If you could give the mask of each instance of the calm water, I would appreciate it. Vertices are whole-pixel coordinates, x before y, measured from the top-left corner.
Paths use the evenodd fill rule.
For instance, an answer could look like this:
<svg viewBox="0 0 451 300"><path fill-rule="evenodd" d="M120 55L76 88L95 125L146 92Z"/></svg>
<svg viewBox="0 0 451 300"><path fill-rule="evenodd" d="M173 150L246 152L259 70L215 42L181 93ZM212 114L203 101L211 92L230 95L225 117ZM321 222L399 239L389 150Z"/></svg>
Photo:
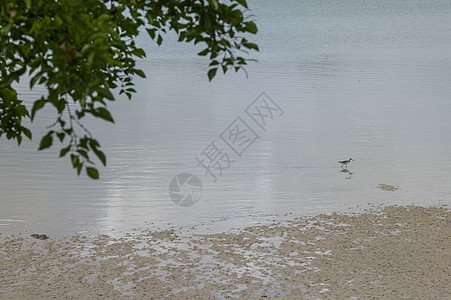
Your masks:
<svg viewBox="0 0 451 300"><path fill-rule="evenodd" d="M303 215L340 210L369 203L434 205L451 201L451 1L352 1L324 0L320 1L251 1L251 7L261 31L255 41L262 47L257 62L248 67L249 79L243 73L220 75L210 84L206 77L206 62L195 55L196 51L190 46L179 45L170 36L159 49L144 37L140 42L149 52L148 59L139 62L149 78L137 81L138 93L132 103L122 98L111 106L116 122L112 125L93 120L87 122L90 129L101 142L108 157L108 168L101 171L101 179L97 181L76 177L67 159L57 159L59 149L42 152L36 151L40 136L56 116L53 110L42 111L36 124L35 140L19 147L2 139L0 143L0 232L7 233L28 230L50 234L66 234L77 232L97 233L151 226L193 225L215 221L216 229L248 225L264 219L266 215L290 212ZM244 110L264 90L286 113L269 124L266 133L255 127L260 139L248 148L241 158L231 155L235 161L215 183L194 160L213 140L227 151L219 136L237 116L245 116ZM204 185L203 197L194 207L177 207L168 197L168 185L173 176L182 172L198 174ZM27 91L28 84L25 80L18 89L28 102L38 98L42 90ZM356 159L348 166L352 174L341 172L337 160ZM381 183L399 186L399 191L389 192L376 188Z"/></svg>

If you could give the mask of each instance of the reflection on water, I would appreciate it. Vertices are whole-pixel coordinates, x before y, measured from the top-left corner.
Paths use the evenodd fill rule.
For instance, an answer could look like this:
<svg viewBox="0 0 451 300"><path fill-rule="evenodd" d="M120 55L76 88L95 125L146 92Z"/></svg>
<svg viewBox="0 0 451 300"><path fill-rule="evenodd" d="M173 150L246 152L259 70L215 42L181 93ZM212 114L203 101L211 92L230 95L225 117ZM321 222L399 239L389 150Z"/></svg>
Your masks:
<svg viewBox="0 0 451 300"><path fill-rule="evenodd" d="M78 231L105 232L150 226L193 225L208 222L217 229L252 224L270 214L290 212L303 215L344 209L369 203L425 204L450 203L451 185L451 79L451 3L447 1L328 1L285 1L285 6L278 1L254 2L254 9L261 31L257 41L262 49L258 63L248 66L249 80L242 74L227 74L207 83L205 61L195 56L195 52L170 40L159 49L141 41L150 52L150 59L139 62L148 73L148 79L137 81L138 94L132 102L123 99L111 106L116 122L115 126L88 119L89 130L100 140L108 158L108 168L101 170L101 179L97 181L75 177L68 161L57 159L58 149L37 153L39 137L57 116L51 109L39 115L34 141L20 146L0 140L0 232L30 230L54 234ZM197 168L195 158L214 140L220 140L219 135L263 90L286 111L284 116L272 124L255 144L215 182ZM192 208L177 207L169 198L168 186L172 178L182 172L196 173L203 182L203 198ZM27 91L28 84L24 82L20 92L27 101L37 99L42 90ZM335 162L351 156L356 160L345 171ZM377 188L380 183L401 187L391 194Z"/></svg>
<svg viewBox="0 0 451 300"><path fill-rule="evenodd" d="M346 174L346 177L343 177L348 180L352 179L352 176L354 173L347 169L343 169L339 172L344 173L345 176Z"/></svg>

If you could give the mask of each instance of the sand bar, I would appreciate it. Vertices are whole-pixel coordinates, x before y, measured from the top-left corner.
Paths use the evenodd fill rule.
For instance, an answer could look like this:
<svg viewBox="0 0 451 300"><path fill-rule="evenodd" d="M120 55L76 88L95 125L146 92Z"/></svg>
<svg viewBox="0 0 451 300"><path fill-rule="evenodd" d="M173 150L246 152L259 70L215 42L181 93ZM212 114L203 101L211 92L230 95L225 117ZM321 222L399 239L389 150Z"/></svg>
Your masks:
<svg viewBox="0 0 451 300"><path fill-rule="evenodd" d="M174 230L152 231L143 230L116 238L104 235L86 237L79 235L58 239L39 240L28 235L0 236L0 298L5 299L157 299L165 297L184 299L223 299L231 297L246 299L368 299L373 298L396 299L449 299L451 295L451 231L450 212L448 207L390 206L358 214L323 214L312 217L304 217L245 228L241 230L207 235L182 233Z"/></svg>

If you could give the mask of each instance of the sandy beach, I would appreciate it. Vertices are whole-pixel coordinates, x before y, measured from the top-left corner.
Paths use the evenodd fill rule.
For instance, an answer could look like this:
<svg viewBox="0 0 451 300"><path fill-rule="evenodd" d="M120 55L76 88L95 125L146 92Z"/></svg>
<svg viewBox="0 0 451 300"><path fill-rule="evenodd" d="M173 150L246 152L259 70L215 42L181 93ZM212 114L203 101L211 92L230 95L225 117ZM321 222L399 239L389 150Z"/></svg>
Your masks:
<svg viewBox="0 0 451 300"><path fill-rule="evenodd" d="M27 234L0 237L0 299L155 299L170 297L174 299L223 299L227 298L260 299L441 299L451 298L451 235L450 212L448 207L390 206L377 208L362 213L324 214L275 222L222 233L205 235L168 230L159 231L143 230L115 238L106 235L92 236L76 235L59 239L38 239Z"/></svg>

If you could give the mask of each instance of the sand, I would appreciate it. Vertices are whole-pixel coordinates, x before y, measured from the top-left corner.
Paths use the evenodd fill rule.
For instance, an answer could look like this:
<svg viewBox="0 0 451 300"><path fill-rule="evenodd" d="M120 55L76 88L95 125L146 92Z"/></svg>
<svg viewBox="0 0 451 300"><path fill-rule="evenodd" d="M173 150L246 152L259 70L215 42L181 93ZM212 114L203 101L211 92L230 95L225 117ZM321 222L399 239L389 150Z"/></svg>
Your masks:
<svg viewBox="0 0 451 300"><path fill-rule="evenodd" d="M39 240L28 235L0 236L0 299L156 299L167 297L174 299L222 299L232 297L247 299L451 299L451 235L450 212L447 207L389 206L357 214L323 214L312 217L296 218L223 233L205 235L168 230L158 231L138 231L116 238L104 235L87 237L79 235L58 239Z"/></svg>

